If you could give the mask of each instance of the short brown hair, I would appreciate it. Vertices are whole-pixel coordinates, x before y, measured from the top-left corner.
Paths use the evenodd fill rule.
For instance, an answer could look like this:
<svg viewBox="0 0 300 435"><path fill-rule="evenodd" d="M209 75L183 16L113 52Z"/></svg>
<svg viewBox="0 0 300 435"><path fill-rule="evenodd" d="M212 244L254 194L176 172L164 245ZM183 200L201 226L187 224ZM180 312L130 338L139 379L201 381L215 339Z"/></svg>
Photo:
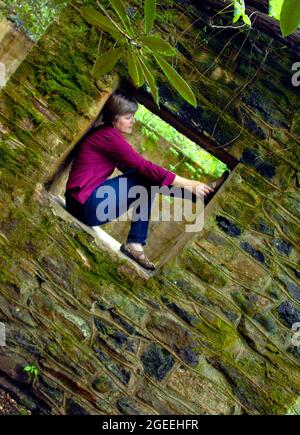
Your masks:
<svg viewBox="0 0 300 435"><path fill-rule="evenodd" d="M137 111L138 107L138 103L137 103L136 99L123 93L119 91L114 91L105 104L99 116L98 116L93 124L94 128L102 124L112 125L113 121L117 120L119 116L129 113L133 114Z"/></svg>
<svg viewBox="0 0 300 435"><path fill-rule="evenodd" d="M128 113L136 113L138 106L138 104L135 98L131 97L120 91L114 91L105 104L100 114L96 118L89 129L85 133L76 144L76 145L71 153L71 159L75 158L80 148L80 146L89 135L92 132L100 126L104 124L112 125L112 123L116 118L118 116Z"/></svg>

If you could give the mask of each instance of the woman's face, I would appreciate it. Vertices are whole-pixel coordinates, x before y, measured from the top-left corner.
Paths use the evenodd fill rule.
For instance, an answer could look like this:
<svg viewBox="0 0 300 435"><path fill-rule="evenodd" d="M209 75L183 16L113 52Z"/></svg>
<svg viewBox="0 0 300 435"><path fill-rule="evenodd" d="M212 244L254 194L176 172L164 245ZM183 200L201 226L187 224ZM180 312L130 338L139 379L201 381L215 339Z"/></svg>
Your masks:
<svg viewBox="0 0 300 435"><path fill-rule="evenodd" d="M128 113L127 114L121 115L118 116L116 121L113 122L113 126L117 129L122 133L131 133L132 131L133 124L135 123L134 114Z"/></svg>

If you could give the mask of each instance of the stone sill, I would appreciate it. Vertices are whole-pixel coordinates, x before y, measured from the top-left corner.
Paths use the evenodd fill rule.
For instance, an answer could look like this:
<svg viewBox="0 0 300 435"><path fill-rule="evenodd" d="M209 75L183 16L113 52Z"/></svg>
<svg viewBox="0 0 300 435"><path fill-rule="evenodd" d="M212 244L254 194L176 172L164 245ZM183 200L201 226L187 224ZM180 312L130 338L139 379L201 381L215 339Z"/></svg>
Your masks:
<svg viewBox="0 0 300 435"><path fill-rule="evenodd" d="M121 252L120 249L121 244L98 226L93 226L93 227L86 225L77 219L66 210L64 197L47 192L47 195L50 201L52 212L53 210L54 215L58 216L68 222L72 222L94 237L96 245L103 251L105 251L112 259L112 261L118 260L127 261L128 267L140 277L146 280L156 274L159 268L154 271L148 271L139 265Z"/></svg>

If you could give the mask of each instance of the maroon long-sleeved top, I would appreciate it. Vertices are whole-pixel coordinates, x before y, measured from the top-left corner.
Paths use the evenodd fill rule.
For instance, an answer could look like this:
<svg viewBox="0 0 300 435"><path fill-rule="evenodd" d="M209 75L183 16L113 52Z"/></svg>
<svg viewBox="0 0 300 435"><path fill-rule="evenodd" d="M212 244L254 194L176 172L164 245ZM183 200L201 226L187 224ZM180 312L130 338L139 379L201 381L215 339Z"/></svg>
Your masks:
<svg viewBox="0 0 300 435"><path fill-rule="evenodd" d="M91 132L83 141L80 145L79 151L72 164L66 187L66 191L70 191L71 195L82 204L87 200L96 187L102 184L114 171L116 167L122 171L131 169L135 169L142 175L150 179L154 185L163 186L172 184L175 178L176 174L147 160L137 153L131 145L118 130L111 126L104 125Z"/></svg>

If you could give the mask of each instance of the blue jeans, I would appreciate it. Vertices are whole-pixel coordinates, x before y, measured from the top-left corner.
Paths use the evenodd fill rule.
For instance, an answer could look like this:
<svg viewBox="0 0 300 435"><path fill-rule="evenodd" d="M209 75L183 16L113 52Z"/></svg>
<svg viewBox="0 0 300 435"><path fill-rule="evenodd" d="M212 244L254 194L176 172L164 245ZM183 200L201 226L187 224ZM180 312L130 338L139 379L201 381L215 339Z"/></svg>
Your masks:
<svg viewBox="0 0 300 435"><path fill-rule="evenodd" d="M65 193L66 199L66 209L73 215L87 225L92 226L98 226L109 222L117 218L128 210L137 199L128 197L129 190L135 186L142 186L146 188L148 193L145 199L146 203L144 204L146 212L142 219L134 219L131 223L131 227L127 239L127 243L139 243L145 246L148 237L148 233L151 211L155 196L151 194L151 190L152 182L147 178L139 174L135 169L131 169L116 177L110 178L106 180L92 192L92 193L83 205L76 200L67 192ZM108 199L108 194L106 197L100 196L100 186L111 186L114 190L116 202L116 207L114 210L114 215L99 219L99 212L96 212L97 208L103 201ZM120 193L119 178L126 178L127 182L127 191ZM194 194L192 198L193 203L197 200Z"/></svg>

